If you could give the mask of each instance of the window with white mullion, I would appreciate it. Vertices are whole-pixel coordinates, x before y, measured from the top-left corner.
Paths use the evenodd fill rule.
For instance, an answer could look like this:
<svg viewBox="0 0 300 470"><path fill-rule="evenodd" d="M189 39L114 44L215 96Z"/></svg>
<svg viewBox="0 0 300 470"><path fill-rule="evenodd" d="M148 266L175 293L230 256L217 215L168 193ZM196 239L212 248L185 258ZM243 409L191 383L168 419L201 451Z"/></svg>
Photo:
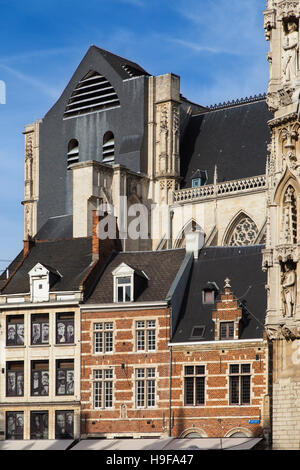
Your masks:
<svg viewBox="0 0 300 470"><path fill-rule="evenodd" d="M97 370L95 371L94 372L94 408L101 408L102 406L102 372L103 371Z"/></svg>
<svg viewBox="0 0 300 470"><path fill-rule="evenodd" d="M132 278L129 276L125 277L123 277L117 278L117 301L120 302L130 302L132 299Z"/></svg>
<svg viewBox="0 0 300 470"><path fill-rule="evenodd" d="M136 351L155 351L156 347L156 332L155 328L156 324L155 320L150 320L146 321L136 321Z"/></svg>
<svg viewBox="0 0 300 470"><path fill-rule="evenodd" d="M94 324L94 353L104 353L113 352L113 322L108 322L106 323L98 323Z"/></svg>
<svg viewBox="0 0 300 470"><path fill-rule="evenodd" d="M136 369L136 408L149 408L155 406L155 388L156 390L155 383L155 371L154 367L149 369Z"/></svg>
<svg viewBox="0 0 300 470"><path fill-rule="evenodd" d="M113 404L113 371L109 369L105 370L94 370L94 377L94 408L112 408Z"/></svg>

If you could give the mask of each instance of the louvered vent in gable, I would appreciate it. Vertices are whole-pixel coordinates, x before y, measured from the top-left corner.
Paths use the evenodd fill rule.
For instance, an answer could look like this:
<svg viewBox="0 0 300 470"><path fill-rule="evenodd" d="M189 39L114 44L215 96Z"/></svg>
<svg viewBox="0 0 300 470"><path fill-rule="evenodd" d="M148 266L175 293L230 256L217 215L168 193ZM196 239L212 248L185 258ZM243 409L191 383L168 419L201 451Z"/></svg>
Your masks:
<svg viewBox="0 0 300 470"><path fill-rule="evenodd" d="M92 113L114 108L120 106L120 102L116 92L108 80L97 72L89 72L86 76L82 78L74 90L70 98L64 114L64 119L75 117L79 115Z"/></svg>
<svg viewBox="0 0 300 470"><path fill-rule="evenodd" d="M79 161L79 144L77 140L76 139L72 139L69 143L68 145L67 162L67 168L69 169L72 164L80 162Z"/></svg>

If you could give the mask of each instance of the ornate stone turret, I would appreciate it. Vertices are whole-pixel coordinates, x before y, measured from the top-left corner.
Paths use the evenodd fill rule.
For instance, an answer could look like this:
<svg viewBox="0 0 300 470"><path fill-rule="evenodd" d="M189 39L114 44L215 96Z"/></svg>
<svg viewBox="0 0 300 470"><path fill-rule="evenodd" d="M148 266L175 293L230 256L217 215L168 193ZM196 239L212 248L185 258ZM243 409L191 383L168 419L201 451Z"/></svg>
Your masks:
<svg viewBox="0 0 300 470"><path fill-rule="evenodd" d="M270 63L270 79L267 100L270 109L275 112L286 106L295 105L292 109L297 109L299 97L300 85L299 54L299 28L300 6L298 0L267 0L267 9L264 13L265 20L264 23L266 39L270 41L270 51L268 55L268 59Z"/></svg>
<svg viewBox="0 0 300 470"><path fill-rule="evenodd" d="M39 165L39 129L40 121L36 121L34 124L26 126L24 133L25 137L25 171L24 186L25 184L24 193L24 200L22 203L24 207L24 240L28 240L36 234L37 228L37 203L39 195L39 173L38 169Z"/></svg>
<svg viewBox="0 0 300 470"><path fill-rule="evenodd" d="M266 248L264 252L263 267L268 273L268 301L266 321L266 331L273 344L273 449L300 449L297 431L300 420L300 375L298 353L300 346L300 271L299 267L300 257L299 220L300 184L299 100L300 94L299 37L300 0L268 0L267 9L264 13L266 37L270 42L270 51L268 58L270 65L270 78L267 99L268 106L275 116L269 123L272 135L267 164L267 225ZM284 413L285 427L282 427L282 413Z"/></svg>

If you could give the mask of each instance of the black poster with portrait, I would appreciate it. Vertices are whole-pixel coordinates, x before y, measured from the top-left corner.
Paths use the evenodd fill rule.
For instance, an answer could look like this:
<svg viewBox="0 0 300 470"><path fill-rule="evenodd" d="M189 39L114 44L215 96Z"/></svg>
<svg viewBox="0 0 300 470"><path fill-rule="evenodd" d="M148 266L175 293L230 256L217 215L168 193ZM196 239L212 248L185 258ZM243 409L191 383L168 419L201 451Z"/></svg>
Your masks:
<svg viewBox="0 0 300 470"><path fill-rule="evenodd" d="M55 435L56 439L73 439L74 437L74 412L72 411L56 411L55 416Z"/></svg>
<svg viewBox="0 0 300 470"><path fill-rule="evenodd" d="M13 440L21 440L23 439L24 429L24 413L22 412L7 412L6 415L6 439Z"/></svg>

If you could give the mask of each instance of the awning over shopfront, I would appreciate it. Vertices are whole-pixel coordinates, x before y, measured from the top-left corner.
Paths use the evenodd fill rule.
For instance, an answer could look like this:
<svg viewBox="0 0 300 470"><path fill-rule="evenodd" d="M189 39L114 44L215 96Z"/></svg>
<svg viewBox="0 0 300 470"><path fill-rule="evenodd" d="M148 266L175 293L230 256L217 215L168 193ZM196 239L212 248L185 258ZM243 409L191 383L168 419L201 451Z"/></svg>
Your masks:
<svg viewBox="0 0 300 470"><path fill-rule="evenodd" d="M151 439L115 439L111 440L107 439L90 439L82 440L75 445L71 450L102 450L106 451L125 450L159 450L163 451L180 450L189 450L193 451L200 450L247 450L254 449L262 439L260 438L248 438L203 438L179 439L173 438Z"/></svg>
<svg viewBox="0 0 300 470"><path fill-rule="evenodd" d="M71 440L6 440L4 441L0 441L0 451L11 450L18 451L24 451L28 450L30 451L39 450L37 451L46 450L67 450L70 445L75 441Z"/></svg>

